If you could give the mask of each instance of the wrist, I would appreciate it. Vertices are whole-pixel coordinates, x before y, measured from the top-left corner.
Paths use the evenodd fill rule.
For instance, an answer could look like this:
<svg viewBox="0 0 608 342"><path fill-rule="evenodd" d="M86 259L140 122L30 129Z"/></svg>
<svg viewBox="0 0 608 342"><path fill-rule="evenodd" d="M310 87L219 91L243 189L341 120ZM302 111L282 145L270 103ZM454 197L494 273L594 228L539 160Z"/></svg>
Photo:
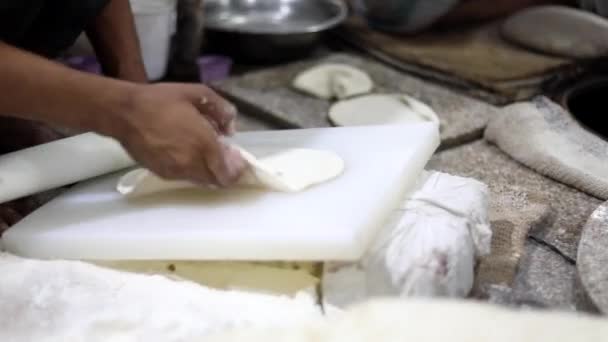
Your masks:
<svg viewBox="0 0 608 342"><path fill-rule="evenodd" d="M148 83L148 79L144 65L142 61L138 60L131 61L126 61L122 62L117 66L115 71L110 76L115 77L121 80L138 83Z"/></svg>
<svg viewBox="0 0 608 342"><path fill-rule="evenodd" d="M117 85L110 90L107 95L107 100L103 104L97 114L93 116L91 129L103 135L109 136L119 140L130 132L130 117L135 110L135 100L137 91L140 86L139 84L123 81L117 81Z"/></svg>

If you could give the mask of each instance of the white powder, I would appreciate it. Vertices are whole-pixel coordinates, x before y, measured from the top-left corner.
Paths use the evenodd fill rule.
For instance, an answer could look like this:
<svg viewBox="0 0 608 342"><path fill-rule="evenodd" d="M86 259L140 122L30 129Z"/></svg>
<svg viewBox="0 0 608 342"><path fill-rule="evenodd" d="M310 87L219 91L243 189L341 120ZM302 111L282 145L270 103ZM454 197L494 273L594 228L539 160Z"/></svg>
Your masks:
<svg viewBox="0 0 608 342"><path fill-rule="evenodd" d="M322 316L320 310L307 295L294 298L230 291L213 290L188 282L171 280L165 277L125 273L107 269L80 262L64 261L40 261L23 259L5 254L0 254L0 332L0 341L22 342L39 341L168 341L200 341L208 334L238 327L257 326L283 326Z"/></svg>
<svg viewBox="0 0 608 342"><path fill-rule="evenodd" d="M444 300L396 300L372 301L358 306L331 320L320 322L304 322L296 328L291 327L283 329L246 329L231 333L211 337L204 342L336 342L399 341L448 342L536 342L540 341L563 342L595 342L608 340L608 321L601 317L592 317L573 313L513 310L485 303Z"/></svg>

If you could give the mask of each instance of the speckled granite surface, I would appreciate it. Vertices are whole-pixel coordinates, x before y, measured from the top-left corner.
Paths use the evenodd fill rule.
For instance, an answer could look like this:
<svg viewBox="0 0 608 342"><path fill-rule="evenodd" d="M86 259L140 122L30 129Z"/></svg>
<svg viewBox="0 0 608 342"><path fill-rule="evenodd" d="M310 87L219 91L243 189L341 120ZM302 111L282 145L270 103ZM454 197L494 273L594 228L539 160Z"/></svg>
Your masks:
<svg viewBox="0 0 608 342"><path fill-rule="evenodd" d="M593 213L585 225L579 246L577 264L579 275L582 283L585 287L590 297L593 301L603 313L608 314L608 202L605 202L598 208Z"/></svg>
<svg viewBox="0 0 608 342"><path fill-rule="evenodd" d="M515 307L522 307L543 308L574 311L582 311L590 313L598 313L598 309L587 296L576 274L575 266L547 248L529 240L526 244L518 274L512 286L502 285L492 285L485 289L486 296L481 299L497 304Z"/></svg>
<svg viewBox="0 0 608 342"><path fill-rule="evenodd" d="M599 200L574 189L551 180L516 162L498 149L482 140L437 153L428 164L428 168L476 178L485 182L491 189L491 209L490 216L496 236L520 240L511 242L511 246L521 246L519 251L514 247L511 255L505 252L488 267L481 263L479 269L475 296L500 304L520 306L531 306L597 312L596 308L586 295L584 288L578 278L574 262L581 230L589 215L600 204ZM522 240L521 233L531 229L530 234L558 248L565 256L530 239ZM497 230L511 228L511 235Z"/></svg>
<svg viewBox="0 0 608 342"><path fill-rule="evenodd" d="M512 289L512 298L515 303L527 303L543 307L590 312L597 312L596 308L589 300L577 276L576 267L557 254L545 247L529 241L526 246L525 252L520 265L519 271Z"/></svg>
<svg viewBox="0 0 608 342"><path fill-rule="evenodd" d="M234 101L237 105L252 114L273 121L281 126L297 128L324 127L331 125L326 117L331 102L311 97L292 89L290 85L292 80L298 72L315 65L328 62L350 64L368 72L378 87L373 92L405 92L423 101L435 109L443 123L442 144L444 148L480 138L490 116L497 112L496 107L396 71L377 62L346 54L335 54L321 60L300 62L288 65L250 73L227 80L215 85L217 89Z"/></svg>
<svg viewBox="0 0 608 342"><path fill-rule="evenodd" d="M555 224L536 228L531 234L555 246L570 258L575 259L578 243L583 225L589 216L602 201L585 194L575 189L551 180L516 162L498 149L484 141L480 141L453 148L436 154L428 164L427 168L475 178L484 182L491 188L492 198L500 198L500 194L521 192L522 196L529 197L538 202L549 204L555 213Z"/></svg>

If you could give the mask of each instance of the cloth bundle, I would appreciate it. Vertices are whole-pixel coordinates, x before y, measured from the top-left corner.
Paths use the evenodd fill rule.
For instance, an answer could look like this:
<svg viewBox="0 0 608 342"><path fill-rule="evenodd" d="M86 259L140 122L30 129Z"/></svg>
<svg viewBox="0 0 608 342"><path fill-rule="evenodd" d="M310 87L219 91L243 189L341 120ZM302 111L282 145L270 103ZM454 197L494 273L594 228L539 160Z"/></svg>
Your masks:
<svg viewBox="0 0 608 342"><path fill-rule="evenodd" d="M559 105L544 97L539 97L530 102L517 103L503 108L502 113L491 120L485 132L485 139L495 144L502 150L516 160L542 174L604 200L608 198L608 142L584 129Z"/></svg>
<svg viewBox="0 0 608 342"><path fill-rule="evenodd" d="M454 176L437 172L427 172L419 178L418 188L405 199L400 207L393 214L363 259L356 263L326 263L322 281L324 306L343 308L368 298L388 296L465 297L471 291L474 280L474 269L476 258L489 254L492 234L488 217L488 190L486 185L473 179Z"/></svg>

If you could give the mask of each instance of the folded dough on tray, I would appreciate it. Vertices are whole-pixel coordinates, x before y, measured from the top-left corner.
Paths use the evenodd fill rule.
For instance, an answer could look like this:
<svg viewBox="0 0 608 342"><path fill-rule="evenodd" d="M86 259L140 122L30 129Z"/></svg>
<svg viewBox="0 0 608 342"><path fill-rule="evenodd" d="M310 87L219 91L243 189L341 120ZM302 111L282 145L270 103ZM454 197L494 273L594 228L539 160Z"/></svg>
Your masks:
<svg viewBox="0 0 608 342"><path fill-rule="evenodd" d="M249 168L237 183L236 187L245 188L258 188L281 192L296 192L304 190L310 187L330 180L340 175L344 169L344 161L333 152L307 149L289 149L278 151L260 159L242 148L237 147L244 158L249 164ZM116 189L125 196L132 197L167 191L200 187L188 181L180 181L166 180L145 169L136 169L124 175L119 181Z"/></svg>

